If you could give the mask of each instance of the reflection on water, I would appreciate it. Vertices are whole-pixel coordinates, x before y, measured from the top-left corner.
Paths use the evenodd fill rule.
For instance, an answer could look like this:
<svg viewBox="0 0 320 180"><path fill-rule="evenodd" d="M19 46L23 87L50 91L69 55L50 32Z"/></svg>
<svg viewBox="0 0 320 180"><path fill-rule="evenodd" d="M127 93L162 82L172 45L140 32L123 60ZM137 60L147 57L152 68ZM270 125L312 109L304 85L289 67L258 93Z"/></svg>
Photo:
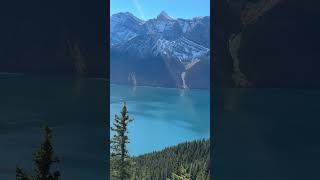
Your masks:
<svg viewBox="0 0 320 180"><path fill-rule="evenodd" d="M115 85L111 85L110 119L114 120L114 114L120 112L121 102L126 101L127 103L129 114L135 119L129 126L129 135L131 139L131 143L129 145L129 152L134 155L138 155L144 153L162 149L166 147L190 140L205 138L208 138L210 133L210 94L208 90L186 90L182 93L179 89L162 88L152 87L137 87L133 88L129 86Z"/></svg>
<svg viewBox="0 0 320 180"><path fill-rule="evenodd" d="M100 79L96 79L52 77L26 77L21 76L13 78L11 77L0 78L1 87L0 92L0 142L1 146L0 151L0 179L15 179L15 168L17 164L31 171L33 166L32 159L32 154L42 141L42 135L41 127L46 123L53 128L54 146L56 154L61 160L59 167L62 174L62 179L77 179L81 180L94 179L106 179L106 163L105 139L106 101L106 85L104 81Z"/></svg>
<svg viewBox="0 0 320 180"><path fill-rule="evenodd" d="M320 162L320 120L320 91L316 90L265 89L219 89L215 91L213 115L213 122L215 141L215 155L213 163L215 178L217 180L226 180L243 179L247 180L268 179L276 180L293 179L319 179L318 166Z"/></svg>

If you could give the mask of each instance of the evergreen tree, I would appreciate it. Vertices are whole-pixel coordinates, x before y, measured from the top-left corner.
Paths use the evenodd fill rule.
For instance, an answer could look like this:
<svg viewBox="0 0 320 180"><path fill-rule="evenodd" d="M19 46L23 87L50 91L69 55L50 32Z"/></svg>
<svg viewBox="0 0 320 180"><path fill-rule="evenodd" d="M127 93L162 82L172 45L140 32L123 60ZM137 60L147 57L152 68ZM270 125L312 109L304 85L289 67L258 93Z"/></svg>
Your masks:
<svg viewBox="0 0 320 180"><path fill-rule="evenodd" d="M59 179L60 174L59 171L55 171L52 175L50 172L50 167L55 163L59 163L59 162L58 158L54 157L53 153L53 149L51 141L52 137L52 131L47 125L45 128L45 139L38 150L34 155L34 161L36 165L36 170L37 176L35 177L39 180L55 180Z"/></svg>
<svg viewBox="0 0 320 180"><path fill-rule="evenodd" d="M19 180L58 180L60 176L60 172L56 171L52 174L50 171L51 166L55 163L59 162L58 158L54 157L53 152L52 141L51 143L52 135L52 131L47 125L44 129L45 133L45 139L44 141L34 155L34 160L36 167L35 172L36 170L36 174L34 177L26 173L21 169L17 166L16 173L16 179Z"/></svg>
<svg viewBox="0 0 320 180"><path fill-rule="evenodd" d="M136 164L131 157L130 161L131 159L131 165L130 176L130 180L142 180L139 178L138 171Z"/></svg>
<svg viewBox="0 0 320 180"><path fill-rule="evenodd" d="M33 180L33 177L28 175L28 174L21 169L22 168L17 167L16 170L16 179L19 180Z"/></svg>
<svg viewBox="0 0 320 180"><path fill-rule="evenodd" d="M153 152L142 155L135 157L131 157L135 163L135 168L133 167L130 174L135 175L141 180L165 180L168 178L172 179L172 172L179 176L179 169L182 164L184 165L183 167L187 168L187 171L190 175L190 179L195 180L210 180L210 140L208 139L206 140L198 140L190 142L183 143L170 147L168 147L162 150L157 152Z"/></svg>
<svg viewBox="0 0 320 180"><path fill-rule="evenodd" d="M127 147L128 142L129 144L128 132L127 127L128 129L128 124L133 120L129 118L129 117L125 102L123 102L121 110L120 115L115 114L115 120L113 124L113 127L111 127L111 130L115 132L115 135L112 137L111 142L111 161L112 163L111 174L113 178L121 180L126 180L130 178L130 159Z"/></svg>
<svg viewBox="0 0 320 180"><path fill-rule="evenodd" d="M187 172L187 169L182 166L180 166L177 173L172 173L172 180L191 180L191 177L190 173ZM170 180L169 178L168 180Z"/></svg>

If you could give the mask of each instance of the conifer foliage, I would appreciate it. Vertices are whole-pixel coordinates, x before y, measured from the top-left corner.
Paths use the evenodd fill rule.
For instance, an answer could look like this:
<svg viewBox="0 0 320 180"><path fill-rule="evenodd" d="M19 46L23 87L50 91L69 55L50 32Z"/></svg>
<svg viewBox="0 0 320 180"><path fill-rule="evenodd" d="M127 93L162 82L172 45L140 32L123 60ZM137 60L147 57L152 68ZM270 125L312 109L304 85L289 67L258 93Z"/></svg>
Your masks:
<svg viewBox="0 0 320 180"><path fill-rule="evenodd" d="M60 175L60 171L56 171L53 173L50 172L52 165L59 162L58 158L55 157L54 154L52 143L52 131L47 125L44 129L45 133L45 137L44 141L34 155L34 162L36 166L35 170L36 174L35 176L30 175L23 170L21 168L17 167L16 172L16 179L19 180L59 180Z"/></svg>
<svg viewBox="0 0 320 180"><path fill-rule="evenodd" d="M187 172L187 169L182 166L180 166L177 173L172 173L172 180L191 180L191 174ZM170 180L169 178L168 180Z"/></svg>
<svg viewBox="0 0 320 180"><path fill-rule="evenodd" d="M161 151L149 153L136 157L132 157L136 167L132 171L137 179L156 180L167 180L168 178L171 180L190 180L210 180L210 139L205 140L198 140L179 144L175 146L169 147Z"/></svg>
<svg viewBox="0 0 320 180"><path fill-rule="evenodd" d="M130 178L131 161L127 147L128 142L129 144L128 131L128 124L133 120L129 118L129 117L125 101L122 105L121 111L119 115L115 114L115 120L113 124L113 127L111 127L111 130L115 132L115 133L111 140L111 173L112 179L121 180L126 180Z"/></svg>

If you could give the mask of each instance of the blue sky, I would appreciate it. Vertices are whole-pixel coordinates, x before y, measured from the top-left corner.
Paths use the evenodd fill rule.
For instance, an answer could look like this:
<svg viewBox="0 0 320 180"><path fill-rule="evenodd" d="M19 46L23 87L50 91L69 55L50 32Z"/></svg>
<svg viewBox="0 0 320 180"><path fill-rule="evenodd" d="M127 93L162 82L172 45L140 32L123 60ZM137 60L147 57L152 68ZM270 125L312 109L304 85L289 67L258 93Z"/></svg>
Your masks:
<svg viewBox="0 0 320 180"><path fill-rule="evenodd" d="M210 16L210 0L110 0L110 11L111 15L120 12L130 12L139 18L144 19L144 20L156 17L159 13L163 10L168 13L169 16L176 18L192 18L198 16Z"/></svg>

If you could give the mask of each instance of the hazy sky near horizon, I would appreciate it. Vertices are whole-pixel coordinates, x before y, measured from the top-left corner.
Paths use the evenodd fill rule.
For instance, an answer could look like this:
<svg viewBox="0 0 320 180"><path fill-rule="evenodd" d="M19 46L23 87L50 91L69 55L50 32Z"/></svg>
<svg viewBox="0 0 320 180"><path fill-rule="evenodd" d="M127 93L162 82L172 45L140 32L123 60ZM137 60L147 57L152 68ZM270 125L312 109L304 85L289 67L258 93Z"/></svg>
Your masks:
<svg viewBox="0 0 320 180"><path fill-rule="evenodd" d="M174 18L187 18L187 19L199 16L210 16L210 0L110 0L110 15L121 12L129 12L133 14L137 17L144 20L154 18L163 10L170 16Z"/></svg>

